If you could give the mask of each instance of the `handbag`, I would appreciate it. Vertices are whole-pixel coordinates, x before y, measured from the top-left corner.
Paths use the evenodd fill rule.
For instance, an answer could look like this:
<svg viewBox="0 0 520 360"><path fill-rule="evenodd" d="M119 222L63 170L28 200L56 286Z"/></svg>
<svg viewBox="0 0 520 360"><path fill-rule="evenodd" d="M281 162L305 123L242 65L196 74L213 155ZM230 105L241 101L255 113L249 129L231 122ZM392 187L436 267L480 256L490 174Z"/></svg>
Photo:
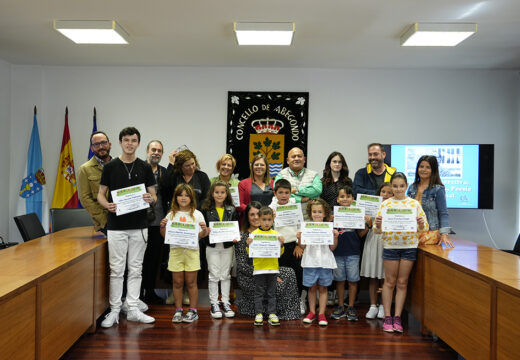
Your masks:
<svg viewBox="0 0 520 360"><path fill-rule="evenodd" d="M428 230L430 231L423 232L419 234L419 244L426 245L435 245L439 244L441 239L439 230Z"/></svg>

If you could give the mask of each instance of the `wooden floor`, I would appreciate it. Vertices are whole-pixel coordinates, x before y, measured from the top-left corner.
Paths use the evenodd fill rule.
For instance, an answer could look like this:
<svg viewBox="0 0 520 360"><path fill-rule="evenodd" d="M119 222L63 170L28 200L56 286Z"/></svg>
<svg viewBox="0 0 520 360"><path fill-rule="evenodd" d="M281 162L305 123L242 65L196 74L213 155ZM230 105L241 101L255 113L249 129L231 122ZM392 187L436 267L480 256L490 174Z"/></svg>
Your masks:
<svg viewBox="0 0 520 360"><path fill-rule="evenodd" d="M125 315L121 313L119 325L108 329L99 328L95 334L85 334L61 359L234 359L316 359L337 359L341 358L354 359L457 359L457 354L441 341L433 342L431 338L421 336L418 329L406 329L404 334L383 333L381 320L368 320L364 318L367 307L359 307L360 321L351 323L344 318L338 321L329 319L329 326L321 328L315 323L311 325L305 325L300 321L282 321L281 326L273 327L266 324L262 327L253 325L252 319L241 316L231 319L214 320L210 318L208 307L199 309L200 320L192 324L175 324L171 322L174 307L165 305L152 305L147 313L157 318L155 324L139 324L126 321Z"/></svg>

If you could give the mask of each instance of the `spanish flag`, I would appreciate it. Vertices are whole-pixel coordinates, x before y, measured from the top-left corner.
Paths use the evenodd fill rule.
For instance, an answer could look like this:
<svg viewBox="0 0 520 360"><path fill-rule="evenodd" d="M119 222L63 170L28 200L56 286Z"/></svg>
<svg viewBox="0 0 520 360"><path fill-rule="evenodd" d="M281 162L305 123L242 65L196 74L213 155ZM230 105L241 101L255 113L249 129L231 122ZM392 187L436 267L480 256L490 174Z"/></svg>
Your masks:
<svg viewBox="0 0 520 360"><path fill-rule="evenodd" d="M70 136L68 124L68 108L66 108L65 119L65 124L62 141L61 150L57 173L53 199L52 204L52 208L78 208L79 203L77 189Z"/></svg>

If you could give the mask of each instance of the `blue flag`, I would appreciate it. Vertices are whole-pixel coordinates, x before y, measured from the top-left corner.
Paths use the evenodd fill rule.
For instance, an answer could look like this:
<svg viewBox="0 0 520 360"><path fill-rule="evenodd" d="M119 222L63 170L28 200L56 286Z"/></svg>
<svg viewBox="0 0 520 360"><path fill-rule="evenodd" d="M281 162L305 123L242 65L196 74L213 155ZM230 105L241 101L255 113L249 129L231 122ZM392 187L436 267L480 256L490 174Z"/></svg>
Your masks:
<svg viewBox="0 0 520 360"><path fill-rule="evenodd" d="M18 201L18 208L17 213L20 215L36 212L45 230L49 228L49 214L48 201L45 184L45 175L42 164L42 155L36 114L35 112L33 120L33 125L27 158L27 163L21 183Z"/></svg>
<svg viewBox="0 0 520 360"><path fill-rule="evenodd" d="M92 133L96 132L97 130L96 112L95 108L94 110L93 121L93 126ZM90 160L94 154L91 148L90 144L89 143L89 148L88 159Z"/></svg>

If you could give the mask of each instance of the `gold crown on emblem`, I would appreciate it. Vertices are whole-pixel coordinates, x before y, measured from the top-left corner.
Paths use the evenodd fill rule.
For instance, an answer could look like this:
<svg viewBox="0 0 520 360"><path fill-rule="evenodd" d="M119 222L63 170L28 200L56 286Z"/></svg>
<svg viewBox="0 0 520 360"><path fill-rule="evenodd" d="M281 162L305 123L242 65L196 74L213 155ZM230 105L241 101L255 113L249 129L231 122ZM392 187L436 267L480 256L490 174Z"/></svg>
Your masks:
<svg viewBox="0 0 520 360"><path fill-rule="evenodd" d="M278 133L284 126L283 122L279 120L266 118L267 119L257 119L251 122L251 125L255 130L258 134L278 134Z"/></svg>

